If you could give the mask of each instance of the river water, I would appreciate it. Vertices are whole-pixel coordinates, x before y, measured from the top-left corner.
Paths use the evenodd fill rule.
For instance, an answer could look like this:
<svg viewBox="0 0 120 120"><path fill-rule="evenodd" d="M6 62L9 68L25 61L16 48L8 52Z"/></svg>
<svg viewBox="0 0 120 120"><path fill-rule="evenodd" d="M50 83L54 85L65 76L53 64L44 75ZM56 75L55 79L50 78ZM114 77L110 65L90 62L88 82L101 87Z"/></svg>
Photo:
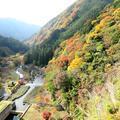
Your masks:
<svg viewBox="0 0 120 120"><path fill-rule="evenodd" d="M30 87L28 91L21 97L17 99L14 101L16 106L16 111L21 112L19 111L24 112L26 110L29 105L26 103L24 103L24 100L27 95L31 93L30 92L36 87L44 85L43 84L43 80L41 75L40 75L37 77L32 81L26 84L25 86L29 86ZM5 119L8 120L20 120L20 118L16 115L11 114ZM16 73L20 76L18 77L24 76L17 68Z"/></svg>
<svg viewBox="0 0 120 120"><path fill-rule="evenodd" d="M43 85L43 81L41 76L37 77L36 77L34 81L32 83L28 83L24 86L28 86L31 88L25 93L27 94L25 94L21 97L15 100L16 110L17 111L24 111L28 106L28 104L24 104L23 102L25 98L35 87L42 86Z"/></svg>
<svg viewBox="0 0 120 120"><path fill-rule="evenodd" d="M41 75L37 77L33 80L33 81L26 84L25 86L29 86L30 87L28 91L25 93L27 94L25 94L21 97L17 99L14 101L16 106L16 111L24 111L28 106L28 104L24 103L24 100L27 95L36 87L44 85L43 84L43 80ZM23 74L18 71L15 72L19 75L20 75Z"/></svg>

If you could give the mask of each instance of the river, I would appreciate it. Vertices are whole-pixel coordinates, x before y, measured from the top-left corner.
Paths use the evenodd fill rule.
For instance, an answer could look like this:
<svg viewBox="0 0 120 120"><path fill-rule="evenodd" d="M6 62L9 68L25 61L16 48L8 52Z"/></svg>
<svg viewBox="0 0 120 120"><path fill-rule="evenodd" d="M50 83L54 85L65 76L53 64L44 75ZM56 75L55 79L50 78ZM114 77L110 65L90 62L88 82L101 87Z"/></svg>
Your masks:
<svg viewBox="0 0 120 120"><path fill-rule="evenodd" d="M29 86L30 87L28 91L25 93L27 94L25 94L21 97L17 99L14 101L16 106L16 111L24 111L28 106L28 104L24 103L24 100L27 95L36 87L44 85L43 84L43 80L41 75L39 75L39 76L35 78L32 82L27 83L25 86ZM21 75L23 74L18 71L15 72L20 76L20 75L23 76L25 75Z"/></svg>

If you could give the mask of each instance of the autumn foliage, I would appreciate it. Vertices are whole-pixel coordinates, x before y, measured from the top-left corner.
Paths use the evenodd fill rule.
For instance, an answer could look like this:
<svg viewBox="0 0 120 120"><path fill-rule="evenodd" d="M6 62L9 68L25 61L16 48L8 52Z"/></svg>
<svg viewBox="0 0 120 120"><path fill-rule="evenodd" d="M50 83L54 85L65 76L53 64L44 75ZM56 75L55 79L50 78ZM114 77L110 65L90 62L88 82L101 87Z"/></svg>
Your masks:
<svg viewBox="0 0 120 120"><path fill-rule="evenodd" d="M106 72L112 68L112 66L119 62L120 58L120 10L119 8L115 8L112 6L108 6L96 19L92 21L92 28L90 32L86 34L81 34L80 32L76 32L73 36L63 41L59 46L55 52L53 59L50 61L45 70L45 78L47 85L46 85L49 91L51 92L53 100L58 103L62 105L65 109L73 114L76 108L76 106L80 106L80 110L77 109L76 111L79 112L79 116L76 119L84 119L83 116L85 116L83 111L89 112L87 110L91 108L95 110L96 110L96 108L92 108L94 104L96 104L96 101L99 102L98 96L94 99L95 103L90 104L92 107L88 107L88 102L92 101L91 96L91 92L93 95L93 91L96 91L98 95L99 94L101 93L100 89L104 88L104 83L105 85L106 81L104 77L105 72ZM90 112L89 115L93 117L94 118Z"/></svg>
<svg viewBox="0 0 120 120"><path fill-rule="evenodd" d="M51 116L51 113L47 111L44 111L42 114L43 120L49 120Z"/></svg>

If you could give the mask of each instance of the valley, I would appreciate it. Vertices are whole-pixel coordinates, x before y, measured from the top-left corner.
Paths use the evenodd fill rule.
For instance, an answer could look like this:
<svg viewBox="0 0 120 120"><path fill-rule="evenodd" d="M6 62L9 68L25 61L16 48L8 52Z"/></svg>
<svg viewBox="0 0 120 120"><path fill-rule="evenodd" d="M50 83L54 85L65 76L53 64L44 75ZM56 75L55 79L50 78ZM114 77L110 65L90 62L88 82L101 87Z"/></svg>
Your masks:
<svg viewBox="0 0 120 120"><path fill-rule="evenodd" d="M21 67L17 68L16 69L15 67L13 71L15 75L15 76L13 77L17 79L15 80L10 81L10 80L2 84L4 90L3 95L2 97L1 95L1 99L5 100L6 101L13 101L13 103L15 106L13 109L15 112L16 113L18 114L18 119L19 117L19 114L22 114L20 116L23 116L24 112L26 112L30 106L32 104L25 103L24 101L27 96L37 87L39 87L43 85L42 75L37 74L32 77L32 79L27 81L26 80L26 75L24 78L24 74L25 72L23 70L21 65L18 65ZM10 119L9 116L4 120L12 120L16 119L14 117ZM8 65L13 64L11 60L11 63ZM31 70L31 75L33 71L34 72L36 72ZM11 82L11 86L10 84ZM15 116L16 118L16 115Z"/></svg>
<svg viewBox="0 0 120 120"><path fill-rule="evenodd" d="M50 21L44 26L34 35L23 42L8 37L0 36L0 118L5 115L7 116L5 120L120 120L120 0L77 0L74 4L57 16Z"/></svg>

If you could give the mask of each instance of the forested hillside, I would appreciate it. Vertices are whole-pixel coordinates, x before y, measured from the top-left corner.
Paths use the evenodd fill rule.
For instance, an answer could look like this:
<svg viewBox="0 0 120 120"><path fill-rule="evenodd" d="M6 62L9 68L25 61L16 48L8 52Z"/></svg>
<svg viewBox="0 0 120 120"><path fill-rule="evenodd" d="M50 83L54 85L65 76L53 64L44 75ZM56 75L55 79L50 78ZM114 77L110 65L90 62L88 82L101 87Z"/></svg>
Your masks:
<svg viewBox="0 0 120 120"><path fill-rule="evenodd" d="M120 120L120 0L115 0L112 4L106 7L98 17L92 21L90 25L92 26L90 32L85 32L88 34L83 34L82 32L78 31L71 37L60 43L59 47L55 50L53 59L49 63L45 69L45 86L47 90L52 94L53 103L57 105L61 105L69 114L69 118L76 120L98 120L96 119L105 120ZM81 30L85 27L82 27Z"/></svg>
<svg viewBox="0 0 120 120"><path fill-rule="evenodd" d="M111 2L113 0L78 0L78 1L61 14L48 23L48 24L41 29L39 33L38 33L25 43L32 45L35 44L31 50L26 54L25 59L25 63L33 63L37 65L42 65L40 66L46 65L51 58L52 58L54 51L62 41L71 37L77 32L78 32L81 34L85 34L89 32L92 29L93 25L91 22L93 20L97 17L107 4ZM37 47L36 45L37 43ZM32 57L29 57L30 56Z"/></svg>
<svg viewBox="0 0 120 120"><path fill-rule="evenodd" d="M28 47L22 43L17 40L13 39L14 38L9 38L1 36L0 37L0 57L4 57L15 54L15 53L19 52L23 53L27 51Z"/></svg>

